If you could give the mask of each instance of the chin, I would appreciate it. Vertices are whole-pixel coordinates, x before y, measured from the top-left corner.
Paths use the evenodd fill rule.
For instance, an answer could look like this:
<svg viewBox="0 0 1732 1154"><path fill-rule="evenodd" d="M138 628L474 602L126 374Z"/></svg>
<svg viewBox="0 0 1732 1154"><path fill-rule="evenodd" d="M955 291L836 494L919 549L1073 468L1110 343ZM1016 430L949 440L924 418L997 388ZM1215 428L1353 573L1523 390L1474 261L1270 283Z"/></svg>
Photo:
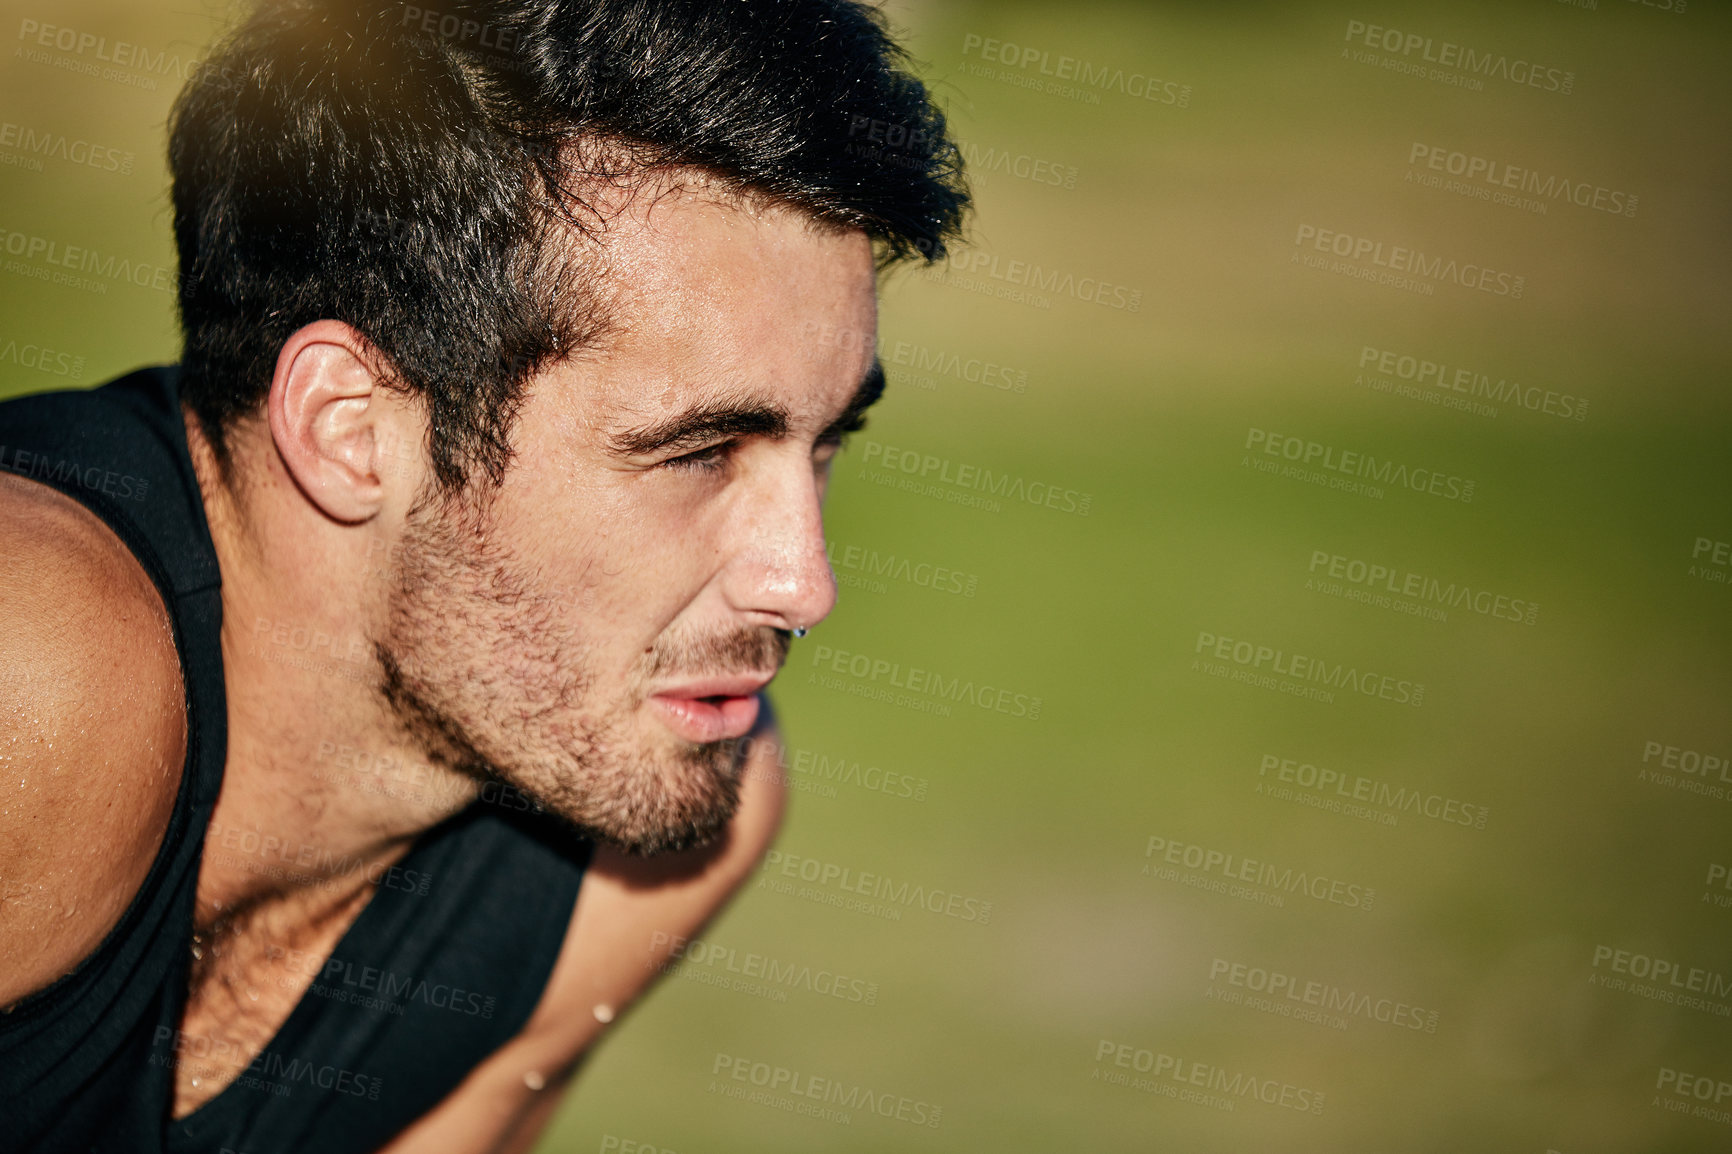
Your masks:
<svg viewBox="0 0 1732 1154"><path fill-rule="evenodd" d="M724 836L737 809L743 748L737 739L697 745L664 742L625 758L594 751L570 772L545 781L533 771L501 775L540 805L584 834L626 854L645 857L704 847Z"/></svg>

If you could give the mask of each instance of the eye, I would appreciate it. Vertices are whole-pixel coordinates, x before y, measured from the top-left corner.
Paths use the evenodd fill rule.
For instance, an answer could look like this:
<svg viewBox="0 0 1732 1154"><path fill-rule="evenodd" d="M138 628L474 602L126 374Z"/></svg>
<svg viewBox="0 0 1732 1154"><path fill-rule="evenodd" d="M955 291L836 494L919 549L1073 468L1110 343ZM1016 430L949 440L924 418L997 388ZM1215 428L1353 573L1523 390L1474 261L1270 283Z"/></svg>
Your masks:
<svg viewBox="0 0 1732 1154"><path fill-rule="evenodd" d="M661 466L670 468L703 471L717 471L724 467L736 446L733 441L725 441L660 462Z"/></svg>
<svg viewBox="0 0 1732 1154"><path fill-rule="evenodd" d="M815 444L813 455L814 464L820 468L828 468L844 446L846 438L839 435L820 440Z"/></svg>
<svg viewBox="0 0 1732 1154"><path fill-rule="evenodd" d="M819 437L814 446L814 456L821 463L826 463L837 455L846 445L852 434L862 431L867 425L865 414L857 414L833 427Z"/></svg>

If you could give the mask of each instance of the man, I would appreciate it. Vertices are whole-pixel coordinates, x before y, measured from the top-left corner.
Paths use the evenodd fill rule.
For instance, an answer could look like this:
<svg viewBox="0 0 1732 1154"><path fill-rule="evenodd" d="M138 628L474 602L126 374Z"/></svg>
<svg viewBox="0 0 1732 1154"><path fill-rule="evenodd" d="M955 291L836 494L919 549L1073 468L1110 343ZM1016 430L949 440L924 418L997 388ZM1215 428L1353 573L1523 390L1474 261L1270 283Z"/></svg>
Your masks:
<svg viewBox="0 0 1732 1154"><path fill-rule="evenodd" d="M0 1144L43 1150L441 1151L526 1149L582 1055L667 958L650 945L695 932L745 878L773 836L783 806L761 694L789 647L834 604L819 512L830 459L883 387L871 353L877 267L912 255L941 256L968 203L941 118L866 9L848 0L493 0L428 8L353 0L290 0L262 5L188 83L170 132L185 351L178 370L146 370L93 393L35 396L0 407L12 475L0 474L0 762L6 769L0 812ZM860 335L812 346L813 330Z"/></svg>

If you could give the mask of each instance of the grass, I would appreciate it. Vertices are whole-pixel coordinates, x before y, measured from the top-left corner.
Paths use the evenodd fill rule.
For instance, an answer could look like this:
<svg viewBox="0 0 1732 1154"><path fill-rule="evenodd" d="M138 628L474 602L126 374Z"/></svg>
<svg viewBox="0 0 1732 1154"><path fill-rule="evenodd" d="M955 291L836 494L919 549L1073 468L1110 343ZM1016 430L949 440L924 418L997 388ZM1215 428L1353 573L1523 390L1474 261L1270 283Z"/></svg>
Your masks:
<svg viewBox="0 0 1732 1154"><path fill-rule="evenodd" d="M1732 589L1690 575L1695 540L1729 538L1727 33L1724 14L1693 6L1680 16L1630 4L1398 7L929 4L895 9L964 141L1078 170L1074 189L988 172L972 237L976 250L1141 292L1135 313L1052 295L1041 309L900 272L884 288L884 339L1026 372L1020 394L909 366L842 461L828 514L832 540L974 577L972 597L858 569L834 618L796 647L776 700L796 750L925 781L919 801L804 772L779 849L991 907L986 923L901 905L895 920L752 887L707 936L721 945L876 985L873 1005L787 988L785 1000L670 979L595 1056L541 1149L606 1151L609 1135L675 1151L1452 1150L1707 1151L1725 1147L1726 1125L1655 1106L1662 1067L1732 1080L1726 1017L1590 985L1596 947L1629 950L1732 976L1732 911L1704 897L1732 804L1639 779L1648 743L1732 753ZM137 175L0 169L5 227L168 262L159 136L166 100L12 59L0 71L5 108L137 151ZM97 296L0 275L1 339L26 338L85 357L85 382L174 352L168 297L120 284ZM1373 22L1575 72L1569 96L1492 81L1479 93L1342 57L1349 20ZM1303 224L1523 276L1520 300L1439 282L1427 297L1294 262ZM1544 215L1406 181L1419 143L1640 196L1633 218L1552 202ZM1199 664L1202 632L1425 685L1419 708L1346 692L1328 704L1209 675ZM962 69L971 34L1190 85L1184 109L1104 92L1098 104L1047 95ZM1256 429L1475 481L1471 503L1392 487L1377 499L1253 470L1245 448ZM854 695L811 680L824 646L1042 699L1038 721L953 703L949 716ZM1580 422L1509 406L1481 416L1362 383L1367 345L1590 401ZM1343 1030L1204 996L1223 961L1437 1011L1435 1034L1354 1016ZM717 1055L755 1061L943 1109L936 1130L854 1109L847 1125L726 1098ZM1538 604L1531 626L1456 607L1438 621L1306 587L1318 551ZM1280 907L1142 874L1151 836L1377 892L1370 911L1285 890ZM1324 1095L1320 1115L1239 1098L1231 1112L1105 1082L1102 1041ZM1266 757L1309 763L1395 790L1485 807L1483 830L1400 810L1389 825L1269 793ZM1008 498L996 513L874 482L887 445L1090 497L1087 517ZM158 46L201 37L205 18L86 3L59 16ZM6 393L64 383L0 360Z"/></svg>

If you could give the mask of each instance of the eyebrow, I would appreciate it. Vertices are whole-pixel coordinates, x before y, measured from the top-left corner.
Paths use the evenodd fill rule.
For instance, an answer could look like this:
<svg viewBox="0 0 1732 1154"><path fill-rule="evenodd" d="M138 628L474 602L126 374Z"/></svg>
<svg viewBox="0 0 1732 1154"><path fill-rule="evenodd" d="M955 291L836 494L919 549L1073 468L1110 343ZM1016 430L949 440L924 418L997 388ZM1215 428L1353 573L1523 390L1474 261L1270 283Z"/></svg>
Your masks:
<svg viewBox="0 0 1732 1154"><path fill-rule="evenodd" d="M719 438L754 435L778 438L786 435L788 420L787 411L777 404L744 398L721 400L679 413L654 423L614 434L609 437L609 446L614 453L627 456L699 447Z"/></svg>
<svg viewBox="0 0 1732 1154"><path fill-rule="evenodd" d="M866 411L882 397L886 386L886 377L881 363L876 356L841 415L821 432L818 439L819 443L833 442L864 427Z"/></svg>
<svg viewBox="0 0 1732 1154"><path fill-rule="evenodd" d="M721 399L647 425L610 435L607 442L612 452L625 457L701 447L720 439L744 436L759 436L778 439L788 435L789 413L779 404L747 398ZM886 385L882 365L875 359L841 415L819 434L820 444L864 427L864 411L880 398Z"/></svg>

